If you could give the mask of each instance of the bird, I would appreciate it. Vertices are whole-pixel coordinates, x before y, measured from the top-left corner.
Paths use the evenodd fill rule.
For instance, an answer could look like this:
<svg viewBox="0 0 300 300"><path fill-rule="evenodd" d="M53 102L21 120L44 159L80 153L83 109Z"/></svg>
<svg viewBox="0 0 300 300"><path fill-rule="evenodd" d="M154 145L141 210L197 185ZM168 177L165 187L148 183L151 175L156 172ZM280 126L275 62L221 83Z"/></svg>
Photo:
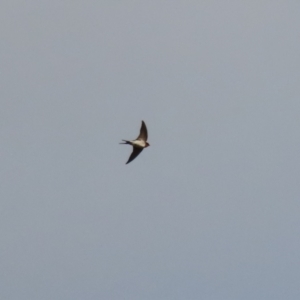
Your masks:
<svg viewBox="0 0 300 300"><path fill-rule="evenodd" d="M130 141L126 140L122 140L123 142L119 144L128 144L133 146L133 150L127 162L125 163L127 164L134 160L142 151L144 149L151 145L147 142L148 134L146 125L144 121L142 121L140 132L139 136L134 140Z"/></svg>

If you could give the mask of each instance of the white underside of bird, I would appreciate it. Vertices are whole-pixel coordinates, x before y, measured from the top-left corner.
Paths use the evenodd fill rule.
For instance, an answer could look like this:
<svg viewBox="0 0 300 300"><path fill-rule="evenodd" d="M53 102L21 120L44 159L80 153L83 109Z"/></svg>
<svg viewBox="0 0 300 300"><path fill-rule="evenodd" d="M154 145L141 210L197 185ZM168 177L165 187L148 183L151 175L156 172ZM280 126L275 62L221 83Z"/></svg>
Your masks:
<svg viewBox="0 0 300 300"><path fill-rule="evenodd" d="M143 140L133 140L135 141L130 141L130 144L137 147L144 148L146 147L146 142Z"/></svg>

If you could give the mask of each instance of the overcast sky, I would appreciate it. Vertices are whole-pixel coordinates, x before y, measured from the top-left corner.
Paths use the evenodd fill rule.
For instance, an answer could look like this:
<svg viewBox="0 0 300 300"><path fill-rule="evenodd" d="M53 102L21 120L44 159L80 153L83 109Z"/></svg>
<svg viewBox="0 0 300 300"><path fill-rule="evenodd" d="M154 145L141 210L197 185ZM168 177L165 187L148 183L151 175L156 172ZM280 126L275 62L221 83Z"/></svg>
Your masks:
<svg viewBox="0 0 300 300"><path fill-rule="evenodd" d="M119 300L198 300L280 300L300 299L300 90L300 1L239 1L77 1L5 1L1 4L1 34L0 185L0 298L4 300L92 300L96 299ZM139 132L142 119L147 123L150 146L129 164L125 165L132 147L117 144L123 139L135 139Z"/></svg>

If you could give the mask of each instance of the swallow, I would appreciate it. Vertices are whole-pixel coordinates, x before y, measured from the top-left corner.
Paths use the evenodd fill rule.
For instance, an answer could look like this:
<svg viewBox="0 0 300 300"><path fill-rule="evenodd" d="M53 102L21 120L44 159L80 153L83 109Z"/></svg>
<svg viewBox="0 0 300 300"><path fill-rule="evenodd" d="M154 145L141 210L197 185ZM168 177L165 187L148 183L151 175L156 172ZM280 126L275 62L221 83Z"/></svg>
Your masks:
<svg viewBox="0 0 300 300"><path fill-rule="evenodd" d="M128 144L133 146L133 150L126 164L130 163L133 160L141 153L143 149L151 145L147 142L148 134L146 125L144 121L142 121L140 132L139 136L134 140L133 141L123 140L121 141L125 141L119 144Z"/></svg>

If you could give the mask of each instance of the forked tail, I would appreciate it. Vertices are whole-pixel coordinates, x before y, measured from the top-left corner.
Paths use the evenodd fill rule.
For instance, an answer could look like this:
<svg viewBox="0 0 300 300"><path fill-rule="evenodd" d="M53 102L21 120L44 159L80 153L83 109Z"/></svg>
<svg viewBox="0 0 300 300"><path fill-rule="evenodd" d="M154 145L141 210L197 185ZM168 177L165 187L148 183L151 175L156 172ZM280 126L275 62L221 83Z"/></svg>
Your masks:
<svg viewBox="0 0 300 300"><path fill-rule="evenodd" d="M121 140L125 142L118 143L121 144L130 144L130 142L126 140Z"/></svg>

